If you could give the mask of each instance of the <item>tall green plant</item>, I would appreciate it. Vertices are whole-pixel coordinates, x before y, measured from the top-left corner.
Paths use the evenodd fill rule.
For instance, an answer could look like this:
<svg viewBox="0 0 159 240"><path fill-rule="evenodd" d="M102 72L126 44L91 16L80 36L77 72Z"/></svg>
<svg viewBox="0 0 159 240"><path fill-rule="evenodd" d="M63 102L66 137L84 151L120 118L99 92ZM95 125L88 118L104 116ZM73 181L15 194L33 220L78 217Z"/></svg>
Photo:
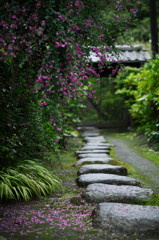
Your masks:
<svg viewBox="0 0 159 240"><path fill-rule="evenodd" d="M50 171L33 161L29 160L26 160L19 164L14 168L6 168L0 171L0 197L1 201L8 200L20 200L27 201L34 198L39 198L42 196L46 196L57 191L62 191L62 182Z"/></svg>

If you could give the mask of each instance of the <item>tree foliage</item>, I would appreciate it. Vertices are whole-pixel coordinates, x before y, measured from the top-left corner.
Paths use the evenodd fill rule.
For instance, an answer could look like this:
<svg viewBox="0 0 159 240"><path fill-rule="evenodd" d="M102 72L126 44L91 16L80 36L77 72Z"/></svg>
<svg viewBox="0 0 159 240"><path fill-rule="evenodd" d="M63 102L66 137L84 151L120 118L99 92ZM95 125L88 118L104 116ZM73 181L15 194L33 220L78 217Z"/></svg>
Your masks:
<svg viewBox="0 0 159 240"><path fill-rule="evenodd" d="M137 1L115 1L110 0L104 1L82 0L63 1L55 0L30 0L24 1L19 0L7 1L0 2L1 17L0 26L1 30L0 39L0 50L1 72L0 90L1 106L0 114L1 118L0 125L2 129L0 135L1 149L1 166L13 164L18 159L34 158L39 151L41 153L48 149L55 151L59 149L64 143L65 137L71 134L70 126L79 120L78 115L82 106L82 101L86 96L90 98L94 95L95 91L89 88L87 81L88 77L99 76L92 67L88 63L89 46L101 59L101 67L104 63L105 59L103 56L106 51L112 51L116 38L125 31L125 32L132 23L136 10ZM107 11L110 21L104 21L103 8ZM112 29L118 29L116 37L115 31ZM98 46L100 46L100 53Z"/></svg>
<svg viewBox="0 0 159 240"><path fill-rule="evenodd" d="M121 89L116 92L119 94L123 94L129 108L133 117L138 125L140 130L144 131L149 141L158 141L159 137L159 84L158 80L159 76L159 59L156 59L149 62L144 65L144 67L138 70L135 70L126 77L121 72L117 78L117 82Z"/></svg>

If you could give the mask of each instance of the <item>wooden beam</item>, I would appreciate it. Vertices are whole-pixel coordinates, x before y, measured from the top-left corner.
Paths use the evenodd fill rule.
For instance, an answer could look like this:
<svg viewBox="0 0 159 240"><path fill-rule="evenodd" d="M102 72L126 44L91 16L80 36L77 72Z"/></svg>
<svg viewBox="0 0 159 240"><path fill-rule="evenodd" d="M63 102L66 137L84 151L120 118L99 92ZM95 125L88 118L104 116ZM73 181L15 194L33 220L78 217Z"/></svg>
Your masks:
<svg viewBox="0 0 159 240"><path fill-rule="evenodd" d="M151 42L153 57L155 58L157 53L159 53L158 40L158 32L157 17L157 13L156 0L149 0L150 14L150 19L151 35Z"/></svg>

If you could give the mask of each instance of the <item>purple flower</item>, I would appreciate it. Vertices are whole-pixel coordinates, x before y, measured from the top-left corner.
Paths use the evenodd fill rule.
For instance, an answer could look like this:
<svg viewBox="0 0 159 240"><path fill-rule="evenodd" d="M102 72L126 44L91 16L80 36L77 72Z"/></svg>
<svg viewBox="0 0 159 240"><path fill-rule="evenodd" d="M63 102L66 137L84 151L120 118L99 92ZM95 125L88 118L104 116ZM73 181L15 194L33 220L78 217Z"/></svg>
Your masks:
<svg viewBox="0 0 159 240"><path fill-rule="evenodd" d="M100 39L103 39L105 37L102 33L101 35L98 35L99 40Z"/></svg>
<svg viewBox="0 0 159 240"><path fill-rule="evenodd" d="M42 106L42 107L47 105L48 103L45 101L41 103L40 106Z"/></svg>
<svg viewBox="0 0 159 240"><path fill-rule="evenodd" d="M13 52L9 54L13 57L17 57L16 56Z"/></svg>

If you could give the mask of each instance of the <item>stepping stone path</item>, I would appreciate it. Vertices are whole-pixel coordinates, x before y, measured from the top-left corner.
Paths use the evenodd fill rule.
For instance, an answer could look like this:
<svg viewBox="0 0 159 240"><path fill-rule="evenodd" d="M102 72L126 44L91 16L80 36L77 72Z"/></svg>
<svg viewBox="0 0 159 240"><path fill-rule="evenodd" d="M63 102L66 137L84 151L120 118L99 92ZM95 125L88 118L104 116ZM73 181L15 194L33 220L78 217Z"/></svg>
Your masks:
<svg viewBox="0 0 159 240"><path fill-rule="evenodd" d="M128 185L139 186L140 184L140 182L132 178L125 176L121 176L113 174L95 173L91 173L89 174L84 174L79 176L77 180L77 185L81 187L85 187L89 185L89 184L96 183L114 184L117 185Z"/></svg>
<svg viewBox="0 0 159 240"><path fill-rule="evenodd" d="M122 185L119 187L115 185L112 185L97 183L93 184L89 184L84 193L84 196L88 201L93 202L108 202L127 203L134 203L135 201L142 200L150 200L150 197L153 193L153 191L149 189L145 189L137 186L132 186Z"/></svg>
<svg viewBox="0 0 159 240"><path fill-rule="evenodd" d="M79 187L86 187L83 194L87 201L95 202L95 208L92 215L92 221L95 226L103 228L107 231L122 233L132 234L148 234L152 239L157 240L158 238L152 238L155 236L159 236L159 206L153 206L135 205L136 201L149 199L153 193L151 189L145 189L140 186L140 182L127 176L127 171L124 167L111 165L109 164L112 159L108 154L112 144L108 144L100 133L100 130L94 127L81 127L77 130L83 131L82 136L86 142L81 151L77 151L76 153L79 159L73 166L81 166L77 173L78 177L76 181ZM148 238L144 237L144 240L151 240Z"/></svg>
<svg viewBox="0 0 159 240"><path fill-rule="evenodd" d="M113 158L107 157L100 158L102 157L95 158L91 158L87 157L85 158L83 158L76 162L74 165L75 166L86 164L96 164L94 163L101 164L105 164L109 163L112 159Z"/></svg>
<svg viewBox="0 0 159 240"><path fill-rule="evenodd" d="M91 149L93 150L84 150L76 151L76 154L93 154L91 153L96 154L100 154L103 153L101 154L105 153L108 154L109 152L109 150L105 150L101 149L97 150L95 149Z"/></svg>
<svg viewBox="0 0 159 240"><path fill-rule="evenodd" d="M159 207L155 206L148 206L136 205L117 203L100 203L95 209L93 213L93 221L94 225L100 226L106 229L113 229L113 231L119 231L123 232L134 233L134 231L137 233L142 234L142 233L150 235L150 234L154 235L158 234L159 237Z"/></svg>
<svg viewBox="0 0 159 240"><path fill-rule="evenodd" d="M122 175L127 175L127 169L125 167L119 166L115 166L107 164L88 164L90 165L85 165L80 168L77 174L79 175L83 174L94 173L106 173Z"/></svg>
<svg viewBox="0 0 159 240"><path fill-rule="evenodd" d="M97 145L99 146L93 145L84 145L86 146L82 148L81 151L89 151L96 150L94 151L101 150L110 150L110 147L109 147L102 145Z"/></svg>
<svg viewBox="0 0 159 240"><path fill-rule="evenodd" d="M95 153L86 153L84 154L83 152L82 154L78 154L78 158L89 158L87 157L92 158L96 158L100 157L101 158L105 158L109 157L109 155L105 153L97 153L99 154Z"/></svg>

